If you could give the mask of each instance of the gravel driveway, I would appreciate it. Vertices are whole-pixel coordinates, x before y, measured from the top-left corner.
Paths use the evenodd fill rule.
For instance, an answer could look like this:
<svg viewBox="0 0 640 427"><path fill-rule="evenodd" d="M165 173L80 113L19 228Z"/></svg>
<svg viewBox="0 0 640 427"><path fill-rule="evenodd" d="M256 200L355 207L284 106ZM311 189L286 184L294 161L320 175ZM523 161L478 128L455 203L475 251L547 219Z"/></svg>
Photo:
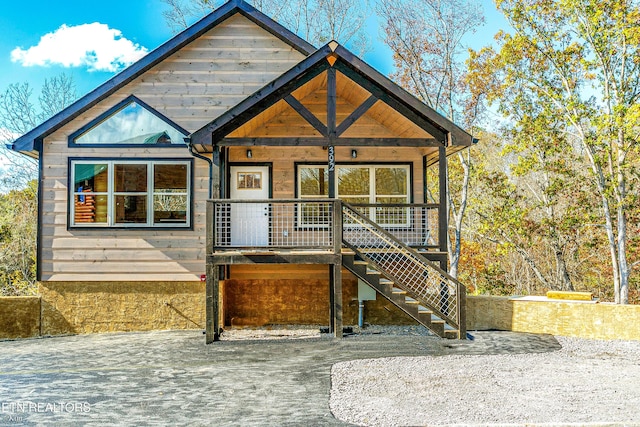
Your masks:
<svg viewBox="0 0 640 427"><path fill-rule="evenodd" d="M443 340L426 334L424 328L394 328L368 328L338 341L316 330L238 330L225 332L221 342L205 347L202 331L177 331L86 335L0 342L0 426L32 425L249 426L341 426L345 425L542 424L633 423L640 419L638 343L580 341L549 336L495 331L474 333L474 341Z"/></svg>
<svg viewBox="0 0 640 427"><path fill-rule="evenodd" d="M330 407L334 416L343 421L359 425L376 426L435 425L514 425L640 425L640 342L616 341L601 341L556 337L563 349L554 352L529 354L481 355L455 355L358 360L337 363L332 366Z"/></svg>

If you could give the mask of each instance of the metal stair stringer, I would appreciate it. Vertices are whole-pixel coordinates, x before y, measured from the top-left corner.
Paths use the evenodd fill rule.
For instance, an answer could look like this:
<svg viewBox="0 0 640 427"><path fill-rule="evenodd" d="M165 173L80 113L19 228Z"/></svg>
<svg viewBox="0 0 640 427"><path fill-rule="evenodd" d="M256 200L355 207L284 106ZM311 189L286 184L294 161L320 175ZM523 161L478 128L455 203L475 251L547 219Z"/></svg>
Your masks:
<svg viewBox="0 0 640 427"><path fill-rule="evenodd" d="M416 251L398 240L375 223L358 212L347 203L343 203L343 244L354 252L343 254L343 265L358 277L367 283L396 306L440 337L466 339L466 334L464 310L465 287Z"/></svg>

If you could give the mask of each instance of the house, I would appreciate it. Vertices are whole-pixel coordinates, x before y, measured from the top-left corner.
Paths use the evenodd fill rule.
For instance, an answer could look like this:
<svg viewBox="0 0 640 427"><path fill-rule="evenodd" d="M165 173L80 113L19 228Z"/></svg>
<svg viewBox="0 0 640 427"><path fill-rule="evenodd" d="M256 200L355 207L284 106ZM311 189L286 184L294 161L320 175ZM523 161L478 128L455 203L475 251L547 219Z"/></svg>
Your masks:
<svg viewBox="0 0 640 427"><path fill-rule="evenodd" d="M444 337L465 338L464 287L447 274L446 157L475 143L472 136L409 94L334 41L317 49L241 0L232 0L11 144L12 149L39 160L38 274L43 303L43 334L192 327L206 327L208 342L216 341L223 327L290 323L307 324L328 323L335 336L341 336L345 319L353 324L356 313L371 320L405 315ZM428 204L427 186L435 184L439 200ZM426 182L427 168L435 169L436 183Z"/></svg>

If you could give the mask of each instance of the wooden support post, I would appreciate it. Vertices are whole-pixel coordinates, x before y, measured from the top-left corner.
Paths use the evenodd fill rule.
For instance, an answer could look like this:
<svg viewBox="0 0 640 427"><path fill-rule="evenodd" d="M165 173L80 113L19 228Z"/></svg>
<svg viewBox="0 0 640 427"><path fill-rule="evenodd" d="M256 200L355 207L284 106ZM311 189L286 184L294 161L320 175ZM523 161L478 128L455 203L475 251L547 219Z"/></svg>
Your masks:
<svg viewBox="0 0 640 427"><path fill-rule="evenodd" d="M336 72L335 68L329 68L327 71L327 132L330 139L335 139L337 136L337 130L336 126L337 120L337 95Z"/></svg>
<svg viewBox="0 0 640 427"><path fill-rule="evenodd" d="M207 200L206 209L206 265L205 276L206 280L205 301L205 322L206 344L209 344L215 340L213 320L213 304L214 306L213 297L214 292L213 285L213 271L216 269L211 260L213 253L214 240L213 235L215 229L213 221L214 215L214 207L213 202Z"/></svg>
<svg viewBox="0 0 640 427"><path fill-rule="evenodd" d="M219 156L219 177L220 195L219 197L223 199L227 197L228 190L227 185L227 161L228 147L222 147Z"/></svg>
<svg viewBox="0 0 640 427"><path fill-rule="evenodd" d="M446 147L443 145L439 147L439 156L438 160L439 174L439 235L438 234L439 250L442 252L447 253L448 249L448 208L447 185L447 168ZM446 266L445 271L448 271L448 266Z"/></svg>
<svg viewBox="0 0 640 427"><path fill-rule="evenodd" d="M446 147L442 144L439 148L438 168L439 166L439 213L439 249L442 253L447 254L449 238L448 235L448 221L447 168ZM449 314L449 291L446 282L441 282L440 287L441 307L439 307L443 314ZM448 272L448 263L447 256L441 263L442 270Z"/></svg>
<svg viewBox="0 0 640 427"><path fill-rule="evenodd" d="M209 258L207 262L206 283L206 344L209 344L220 339L220 332L221 328L220 321L221 314L220 309L220 293L219 266L214 264Z"/></svg>
<svg viewBox="0 0 640 427"><path fill-rule="evenodd" d="M342 231L343 227L342 218L342 206L340 200L334 200L332 205L333 231L335 261L330 266L329 272L330 276L330 330L336 338L342 338L343 334L343 309L342 286L342 257L341 253L342 247Z"/></svg>
<svg viewBox="0 0 640 427"><path fill-rule="evenodd" d="M214 212L215 206L213 202L209 200L206 203L206 240L205 238L206 246L206 256L214 254L214 247L215 241L214 234L216 229L215 226L215 217Z"/></svg>
<svg viewBox="0 0 640 427"><path fill-rule="evenodd" d="M334 201L333 206L333 226L334 252L336 256L336 261L330 267L330 330L336 338L342 338L343 334L342 280L342 263L341 259L342 235L342 207L339 201ZM336 70L330 67L327 71L327 131L330 141L335 141L337 134L336 122L337 110L336 104L337 100ZM328 181L329 187L328 192L329 198L335 199L336 195L335 162L335 148L332 142L328 147Z"/></svg>
<svg viewBox="0 0 640 427"><path fill-rule="evenodd" d="M327 72L327 130L330 142L336 138L336 78L335 69L329 68ZM328 194L329 198L336 198L336 193L335 166L336 162L335 157L335 148L332 142L328 147L328 186L329 184ZM341 219L342 212L334 212L334 221L339 214Z"/></svg>
<svg viewBox="0 0 640 427"><path fill-rule="evenodd" d="M335 164L335 147L331 145L328 148L328 198L335 199L336 188L335 169L336 169ZM334 219L337 214L334 211Z"/></svg>
<svg viewBox="0 0 640 427"><path fill-rule="evenodd" d="M210 175L211 185L211 194L210 198L221 198L221 187L220 172L221 168L220 147L213 145L212 162L212 169L210 170L211 176ZM217 169L217 173L214 174L214 169Z"/></svg>
<svg viewBox="0 0 640 427"><path fill-rule="evenodd" d="M423 199L422 203L426 204L429 203L428 194L429 189L428 182L428 175L427 156L425 155L422 160L423 185Z"/></svg>
<svg viewBox="0 0 640 427"><path fill-rule="evenodd" d="M467 338L466 327L466 287L462 284L458 284L457 295L457 301L458 324L459 332L458 339L463 340Z"/></svg>
<svg viewBox="0 0 640 427"><path fill-rule="evenodd" d="M343 338L343 318L342 295L342 265L340 261L339 263L330 265L330 295L331 307L330 332L332 332L336 338Z"/></svg>

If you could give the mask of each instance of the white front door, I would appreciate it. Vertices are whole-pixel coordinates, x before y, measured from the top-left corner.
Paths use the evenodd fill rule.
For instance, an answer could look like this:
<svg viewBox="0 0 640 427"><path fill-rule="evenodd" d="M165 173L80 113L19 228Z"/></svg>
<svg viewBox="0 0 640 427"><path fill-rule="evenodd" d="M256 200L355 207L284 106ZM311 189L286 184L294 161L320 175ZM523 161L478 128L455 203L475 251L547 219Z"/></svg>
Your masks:
<svg viewBox="0 0 640 427"><path fill-rule="evenodd" d="M267 246L269 242L269 203L253 203L243 204L231 203L231 245L236 246ZM230 166L230 198L234 200L265 200L269 198L269 187L270 179L268 166Z"/></svg>

